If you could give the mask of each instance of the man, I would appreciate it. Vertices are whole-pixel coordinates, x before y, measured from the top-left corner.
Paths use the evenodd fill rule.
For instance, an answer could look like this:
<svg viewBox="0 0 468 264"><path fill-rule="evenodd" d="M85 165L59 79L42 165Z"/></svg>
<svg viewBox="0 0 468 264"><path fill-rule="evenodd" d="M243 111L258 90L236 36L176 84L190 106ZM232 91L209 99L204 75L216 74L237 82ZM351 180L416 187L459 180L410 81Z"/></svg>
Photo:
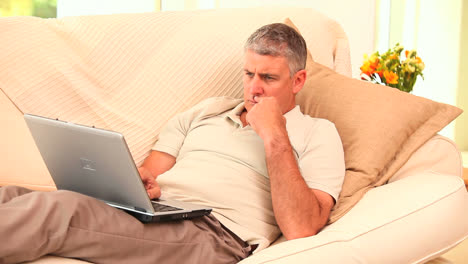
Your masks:
<svg viewBox="0 0 468 264"><path fill-rule="evenodd" d="M258 29L248 40L245 47L244 81L244 100L225 98L212 98L173 118L162 131L152 151L139 169L140 174L150 198L158 198L163 194L174 198L211 206L214 210L211 215L187 221L143 224L131 216L94 199L77 193L62 191L48 193L34 192L16 187L0 188L0 237L9 242L0 246L0 262L11 263L34 259L46 254L52 254L83 259L98 263L234 263L248 256L256 248L262 250L283 233L287 240L314 235L326 224L330 212L340 192L344 174L344 161L341 141L333 124L325 120L304 116L295 104L295 96L302 88L306 79L306 45L304 39L293 29L283 24L271 24Z"/></svg>

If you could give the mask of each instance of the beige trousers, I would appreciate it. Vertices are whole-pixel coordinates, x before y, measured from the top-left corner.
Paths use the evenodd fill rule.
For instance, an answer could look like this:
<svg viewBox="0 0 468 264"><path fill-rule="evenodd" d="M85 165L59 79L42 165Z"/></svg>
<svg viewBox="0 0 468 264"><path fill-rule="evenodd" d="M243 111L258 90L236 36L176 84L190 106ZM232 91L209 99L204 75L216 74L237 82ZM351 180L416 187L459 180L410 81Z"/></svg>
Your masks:
<svg viewBox="0 0 468 264"><path fill-rule="evenodd" d="M16 263L35 259L47 254L80 259L96 263L236 263L250 254L250 246L224 227L211 215L191 220L144 224L122 211L111 207L102 202L90 197L69 191L35 192L19 187L8 186L0 188L0 263Z"/></svg>

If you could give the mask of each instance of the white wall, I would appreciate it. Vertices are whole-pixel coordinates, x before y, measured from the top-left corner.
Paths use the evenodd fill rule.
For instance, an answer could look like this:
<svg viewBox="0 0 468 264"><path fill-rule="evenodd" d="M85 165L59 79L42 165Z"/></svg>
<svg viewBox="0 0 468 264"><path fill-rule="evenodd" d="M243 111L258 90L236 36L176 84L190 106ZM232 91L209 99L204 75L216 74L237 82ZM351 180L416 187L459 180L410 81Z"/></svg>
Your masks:
<svg viewBox="0 0 468 264"><path fill-rule="evenodd" d="M427 0L419 2L419 18L416 24L416 48L418 53L425 63L426 67L423 72L425 80L418 80L415 86L413 94L427 98L432 100L449 104L456 105L457 101L457 92L459 76L459 69L461 46L461 20L462 0L452 0L448 1L436 0ZM454 122L441 131L442 135L454 139Z"/></svg>
<svg viewBox="0 0 468 264"><path fill-rule="evenodd" d="M416 91L419 95L436 100L453 104L456 102L456 90L458 78L458 70L460 50L461 14L461 10L462 0L443 1L437 0L425 0L420 5L420 18L417 37L417 48L419 53L425 62L426 66L424 71L425 81L419 82Z"/></svg>
<svg viewBox="0 0 468 264"><path fill-rule="evenodd" d="M161 0L161 11L173 11L184 10L205 9L212 9L217 8L217 5L218 1L214 0Z"/></svg>
<svg viewBox="0 0 468 264"><path fill-rule="evenodd" d="M132 13L151 12L156 10L156 1L154 0L83 0L76 1L74 0L57 0L57 18L69 16L90 15L109 14L124 13Z"/></svg>

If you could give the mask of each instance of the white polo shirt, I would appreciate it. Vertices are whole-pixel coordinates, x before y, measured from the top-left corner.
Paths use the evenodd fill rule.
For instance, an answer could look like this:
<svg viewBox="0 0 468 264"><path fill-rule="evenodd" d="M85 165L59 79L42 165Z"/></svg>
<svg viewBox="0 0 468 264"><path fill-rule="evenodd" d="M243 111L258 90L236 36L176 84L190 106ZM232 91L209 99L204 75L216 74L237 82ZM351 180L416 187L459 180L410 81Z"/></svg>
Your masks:
<svg viewBox="0 0 468 264"><path fill-rule="evenodd" d="M242 100L223 97L207 99L189 110L177 115L171 119L161 133L153 149L170 154L177 158L174 167L157 178L164 196L213 207L213 213L221 223L250 244L259 244L258 250L265 248L279 236L280 230L276 223L272 207L269 178L266 163L263 141L250 126L243 127L239 116L245 108ZM326 192L337 200L340 192L345 172L343 148L341 140L333 123L323 119L312 118L300 112L299 106L296 107L284 115L287 122L287 130L301 173L309 187Z"/></svg>

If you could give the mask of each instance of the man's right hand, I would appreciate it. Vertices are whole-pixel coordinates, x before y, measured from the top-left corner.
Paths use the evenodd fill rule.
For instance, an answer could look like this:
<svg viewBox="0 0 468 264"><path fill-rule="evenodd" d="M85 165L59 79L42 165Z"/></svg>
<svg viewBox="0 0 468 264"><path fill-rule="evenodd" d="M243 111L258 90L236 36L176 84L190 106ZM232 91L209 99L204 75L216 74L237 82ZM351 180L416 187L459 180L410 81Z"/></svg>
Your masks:
<svg viewBox="0 0 468 264"><path fill-rule="evenodd" d="M139 168L138 169L139 173L144 185L150 199L155 199L160 197L161 195L161 190L156 180L156 177L152 175L152 174L148 169L143 166Z"/></svg>
<svg viewBox="0 0 468 264"><path fill-rule="evenodd" d="M172 168L176 162L176 158L164 152L153 150L145 160L140 168L138 168L139 173L144 185L150 199L155 199L161 197L161 190L156 180L157 177Z"/></svg>

